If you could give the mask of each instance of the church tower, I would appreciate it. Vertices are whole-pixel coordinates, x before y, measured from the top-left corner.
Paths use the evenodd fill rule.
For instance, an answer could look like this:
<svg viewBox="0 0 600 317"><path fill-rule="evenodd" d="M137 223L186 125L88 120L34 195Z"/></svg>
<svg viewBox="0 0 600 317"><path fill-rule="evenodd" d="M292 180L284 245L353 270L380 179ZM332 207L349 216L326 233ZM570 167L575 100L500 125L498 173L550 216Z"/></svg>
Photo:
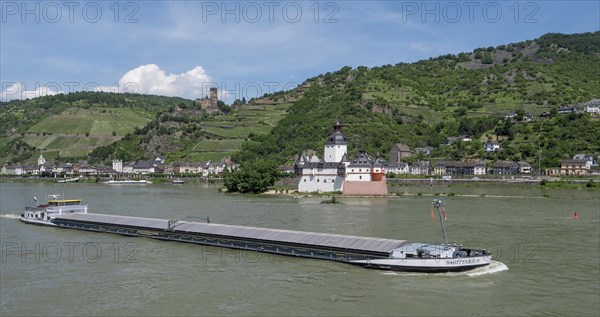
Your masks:
<svg viewBox="0 0 600 317"><path fill-rule="evenodd" d="M38 159L38 166L41 166L45 164L46 163L46 159L43 156L43 154L40 154L40 157Z"/></svg>
<svg viewBox="0 0 600 317"><path fill-rule="evenodd" d="M336 121L333 132L328 138L324 148L324 162L333 162L337 163L341 162L344 156L347 152L347 144L344 136L341 131L342 125L337 121Z"/></svg>

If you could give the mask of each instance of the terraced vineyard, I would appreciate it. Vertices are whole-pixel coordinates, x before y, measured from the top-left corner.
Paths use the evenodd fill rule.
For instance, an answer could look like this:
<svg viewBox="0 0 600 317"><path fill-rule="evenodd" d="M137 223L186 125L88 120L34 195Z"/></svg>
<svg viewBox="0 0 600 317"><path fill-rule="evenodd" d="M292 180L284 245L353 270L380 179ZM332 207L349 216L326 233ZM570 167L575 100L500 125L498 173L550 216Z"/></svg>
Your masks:
<svg viewBox="0 0 600 317"><path fill-rule="evenodd" d="M139 111L123 108L98 107L86 108L69 108L60 114L51 116L38 123L27 130L28 133L42 133L73 134L73 135L82 134L110 136L114 133L120 137L132 131L136 127L141 127L148 123L152 118L149 114Z"/></svg>
<svg viewBox="0 0 600 317"><path fill-rule="evenodd" d="M46 157L53 158L59 155L63 157L84 157L96 147L107 145L118 140L128 133L133 131L137 127L144 127L151 119L151 115L142 111L123 108L101 107L92 107L87 109L83 108L70 108L59 114L44 119L26 131L23 140L30 145L39 149Z"/></svg>
<svg viewBox="0 0 600 317"><path fill-rule="evenodd" d="M286 115L287 111L291 104L280 104L278 105L245 105L238 111L228 115L218 116L213 117L201 123L203 134L210 139L200 141L195 144L190 150L179 153L174 153L169 157L174 160L205 161L218 161L226 157L230 157L234 153L239 150L246 139L252 135L257 135L266 134Z"/></svg>

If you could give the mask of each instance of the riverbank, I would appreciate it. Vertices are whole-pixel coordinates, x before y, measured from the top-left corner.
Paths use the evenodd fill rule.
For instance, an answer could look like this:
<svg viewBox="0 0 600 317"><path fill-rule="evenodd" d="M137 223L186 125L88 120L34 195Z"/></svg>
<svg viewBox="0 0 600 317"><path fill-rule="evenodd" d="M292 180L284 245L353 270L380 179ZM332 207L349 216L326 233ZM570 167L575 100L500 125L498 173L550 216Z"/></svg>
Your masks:
<svg viewBox="0 0 600 317"><path fill-rule="evenodd" d="M492 178L468 178L447 180L435 178L395 178L387 180L388 190L391 194L386 197L394 197L420 194L410 192L407 188L418 187L442 189L446 190L435 194L441 196L451 196L457 194L450 188L524 188L556 189L595 190L600 190L600 177L586 178L569 177L555 178L529 178L507 176ZM165 184L177 179L181 180L185 183L207 183L222 184L223 178L181 177L169 175L164 177L152 177L120 178L98 177L94 176L63 178L50 178L34 176L23 177L19 176L5 176L0 176L0 183L102 183L111 179L120 180L147 180L155 184ZM298 193L296 182L287 182L275 186L263 194L296 196L305 197L330 197L334 196L343 197L342 192L330 193ZM434 195L430 193L420 193L424 195Z"/></svg>
<svg viewBox="0 0 600 317"><path fill-rule="evenodd" d="M102 183L111 180L132 180L136 181L141 180L146 180L156 184L169 183L176 179L182 180L184 183L193 182L216 183L222 183L223 179L221 178L188 177L167 176L163 177L146 177L124 178L94 177L94 176L63 178L40 177L34 176L23 177L17 176L0 176L0 183L89 183Z"/></svg>

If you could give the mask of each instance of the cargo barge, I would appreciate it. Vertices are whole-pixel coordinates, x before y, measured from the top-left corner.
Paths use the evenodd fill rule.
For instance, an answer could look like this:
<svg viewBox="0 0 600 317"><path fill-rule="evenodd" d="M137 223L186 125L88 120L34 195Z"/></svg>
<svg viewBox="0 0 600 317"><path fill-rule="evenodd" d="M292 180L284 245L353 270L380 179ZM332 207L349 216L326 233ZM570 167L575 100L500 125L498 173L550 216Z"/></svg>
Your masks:
<svg viewBox="0 0 600 317"><path fill-rule="evenodd" d="M43 218L35 217L35 213L27 212L20 216L20 220L26 223L53 225L60 228L75 229L165 240L183 242L300 257L330 260L379 269L418 272L440 272L463 271L487 265L491 262L491 254L485 250L475 250L456 245L433 245L402 240L309 232L219 224L208 222L184 221L190 217L174 220L88 213L86 208L84 212L52 213L44 212Z"/></svg>

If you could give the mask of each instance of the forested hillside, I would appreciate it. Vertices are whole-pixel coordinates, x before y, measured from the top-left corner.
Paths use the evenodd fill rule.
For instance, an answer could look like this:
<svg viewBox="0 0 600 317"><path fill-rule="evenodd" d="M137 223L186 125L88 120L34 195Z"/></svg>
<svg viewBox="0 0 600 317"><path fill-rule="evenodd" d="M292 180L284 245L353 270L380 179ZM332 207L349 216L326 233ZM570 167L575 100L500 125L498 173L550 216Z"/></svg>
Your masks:
<svg viewBox="0 0 600 317"><path fill-rule="evenodd" d="M49 159L59 158L73 160L86 158L93 149L115 142L138 128L143 128L156 118L158 113L180 104L189 104L193 102L182 98L147 95L94 92L75 92L77 93L64 94L0 103L0 157L3 161L22 162L42 153Z"/></svg>
<svg viewBox="0 0 600 317"><path fill-rule="evenodd" d="M282 162L291 162L300 151L307 149L321 150L334 121L343 122L351 156L361 147L373 154L379 153L386 157L393 143L407 143L411 148L429 146L436 148L432 156L437 158L498 160L502 159L536 161L541 149L543 166L556 166L559 159L569 157L576 153L600 154L600 121L581 113L566 115L557 114L557 107L569 104L576 104L600 97L600 32L573 35L547 34L536 40L477 49L472 52L443 56L410 64L402 63L372 68L360 67L353 69L347 67L309 79L303 97L290 108L289 113L268 135L256 137L244 144L243 149L235 158L239 161L251 160L258 157L271 156ZM440 146L446 136L467 135L475 139L470 143L458 143L446 147ZM485 154L481 144L488 140L499 141L503 149L497 153ZM515 111L517 120L505 120L506 114ZM533 122L522 122L523 117L532 118Z"/></svg>
<svg viewBox="0 0 600 317"><path fill-rule="evenodd" d="M193 101L181 98L113 93L82 92L0 103L0 157L3 161L20 162L33 159L42 152L48 159L75 160L85 158L104 163L116 158L131 161L163 155L170 161L216 160L229 156L240 163L268 158L281 164L291 163L301 150L314 149L319 154L334 122L339 119L349 143L350 156L363 149L386 158L393 143L405 143L412 148L430 146L435 149L429 158L463 160L524 160L535 163L541 155L542 167L557 166L559 160L580 153L600 155L600 120L582 112L579 104L600 97L600 32L579 34L547 34L535 40L479 49L455 55L450 54L417 62L375 67L347 67L309 79L296 89L264 96L247 103L240 101L230 107L220 103L220 113L204 114ZM440 146L446 137L463 135L473 138L473 142L458 142L448 146ZM485 153L482 144L487 141L498 141L502 147L499 152ZM558 114L558 107L578 104L578 113ZM509 120L505 117L510 113L515 113Z"/></svg>

